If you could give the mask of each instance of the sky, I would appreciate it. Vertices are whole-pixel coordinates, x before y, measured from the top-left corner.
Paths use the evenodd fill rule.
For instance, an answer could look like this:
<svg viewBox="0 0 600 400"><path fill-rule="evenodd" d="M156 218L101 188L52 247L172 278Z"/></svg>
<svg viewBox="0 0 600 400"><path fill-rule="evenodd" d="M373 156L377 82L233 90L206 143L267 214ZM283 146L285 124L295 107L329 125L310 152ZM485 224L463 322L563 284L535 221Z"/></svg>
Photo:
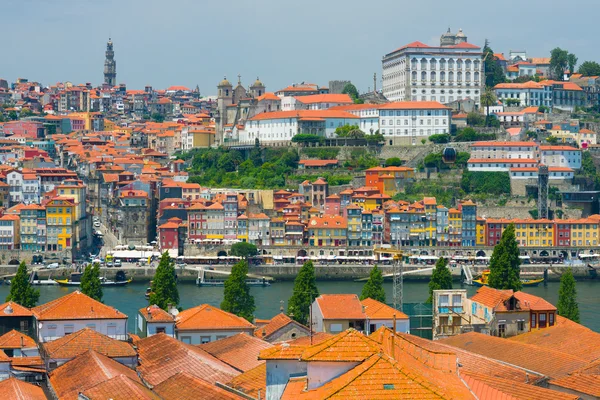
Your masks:
<svg viewBox="0 0 600 400"><path fill-rule="evenodd" d="M600 60L598 48L600 0L572 0L568 2L553 0L509 0L490 2L478 0L459 0L451 2L439 0L295 0L230 0L209 2L205 0L0 0L4 40L0 46L0 77L13 83L19 76L48 85L63 82L102 84L105 45L110 35L114 43L118 82L127 84L127 89L142 89L148 84L160 90L172 85L199 86L203 95L215 95L217 83L226 76L234 85L240 73L244 85L249 86L258 76L271 92L295 83L308 82L326 86L330 80L351 80L362 93L373 88L373 74L377 73L379 89L381 85L381 58L387 53L416 40L438 46L440 35L450 27L454 33L461 27L469 42L482 46L487 37L493 50L508 55L510 50L525 50L530 57L548 57L551 49L560 47L574 53L580 60Z"/></svg>

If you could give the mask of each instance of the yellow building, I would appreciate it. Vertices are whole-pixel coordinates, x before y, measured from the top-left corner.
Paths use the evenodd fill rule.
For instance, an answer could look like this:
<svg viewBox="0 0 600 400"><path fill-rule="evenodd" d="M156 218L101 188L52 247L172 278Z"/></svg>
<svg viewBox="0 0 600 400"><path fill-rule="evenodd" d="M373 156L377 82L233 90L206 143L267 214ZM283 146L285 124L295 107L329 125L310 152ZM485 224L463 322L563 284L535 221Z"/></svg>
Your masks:
<svg viewBox="0 0 600 400"><path fill-rule="evenodd" d="M477 216L476 225L476 245L484 245L486 244L485 239L486 241L486 223L485 219L478 217Z"/></svg>
<svg viewBox="0 0 600 400"><path fill-rule="evenodd" d="M533 247L554 247L554 225L553 221L546 219L541 219L537 220L531 219L515 219L513 222L515 226L515 234L517 242L522 246Z"/></svg>
<svg viewBox="0 0 600 400"><path fill-rule="evenodd" d="M76 209L75 200L66 198L56 197L48 202L46 206L47 244L47 251L59 251L71 249L73 245L73 224L75 219Z"/></svg>
<svg viewBox="0 0 600 400"><path fill-rule="evenodd" d="M237 222L237 240L241 241L242 242L248 242L248 218L246 214L243 214L238 217Z"/></svg>
<svg viewBox="0 0 600 400"><path fill-rule="evenodd" d="M207 148L212 146L215 142L215 130L210 130L203 128L194 128L189 130L188 136L192 138L191 143L193 148Z"/></svg>
<svg viewBox="0 0 600 400"><path fill-rule="evenodd" d="M101 113L95 112L79 112L75 113L71 113L68 115L69 117L83 119L85 124L84 125L84 129L90 131L88 130L93 130L95 120L102 119L101 123L103 123L104 119ZM106 127L103 128L106 129Z"/></svg>
<svg viewBox="0 0 600 400"><path fill-rule="evenodd" d="M346 245L348 224L347 219L341 216L326 215L322 217L314 217L309 221L308 228L309 245L316 247L329 246L334 247Z"/></svg>
<svg viewBox="0 0 600 400"><path fill-rule="evenodd" d="M570 246L598 246L598 221L587 218L585 219L570 220L562 221L570 226Z"/></svg>
<svg viewBox="0 0 600 400"><path fill-rule="evenodd" d="M424 209L425 213L425 221L424 226L425 236L427 241L427 245L434 245L437 238L437 201L435 197L424 197L423 202Z"/></svg>
<svg viewBox="0 0 600 400"><path fill-rule="evenodd" d="M460 246L462 242L462 215L461 211L457 209L451 208L448 212L448 220L449 226L448 230L449 238L449 246Z"/></svg>

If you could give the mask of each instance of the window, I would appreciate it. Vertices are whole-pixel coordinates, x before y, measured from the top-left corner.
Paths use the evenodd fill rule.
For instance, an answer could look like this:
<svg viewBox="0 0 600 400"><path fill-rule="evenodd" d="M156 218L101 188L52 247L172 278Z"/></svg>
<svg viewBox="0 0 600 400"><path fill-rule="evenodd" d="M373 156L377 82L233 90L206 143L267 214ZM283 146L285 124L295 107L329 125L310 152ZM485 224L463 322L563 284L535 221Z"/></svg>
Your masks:
<svg viewBox="0 0 600 400"><path fill-rule="evenodd" d="M531 314L531 327L532 329L536 328L537 325L536 320L537 322L536 318L536 314Z"/></svg>
<svg viewBox="0 0 600 400"><path fill-rule="evenodd" d="M191 337L189 336L183 336L179 339L184 343L189 344L191 344Z"/></svg>
<svg viewBox="0 0 600 400"><path fill-rule="evenodd" d="M549 319L548 317L548 322L549 326L553 326L554 324L554 313L549 313L548 315Z"/></svg>
<svg viewBox="0 0 600 400"><path fill-rule="evenodd" d="M498 331L499 337L505 337L506 335L506 325L503 323L502 323L498 325Z"/></svg>
<svg viewBox="0 0 600 400"><path fill-rule="evenodd" d="M330 324L330 333L338 333L342 332L342 324Z"/></svg>
<svg viewBox="0 0 600 400"><path fill-rule="evenodd" d="M209 343L211 341L211 337L209 336L201 336L201 342L202 344Z"/></svg>
<svg viewBox="0 0 600 400"><path fill-rule="evenodd" d="M546 313L540 313L539 316L539 328L545 328L546 326Z"/></svg>
<svg viewBox="0 0 600 400"><path fill-rule="evenodd" d="M165 333L166 329L165 327L156 327L156 334L163 333Z"/></svg>
<svg viewBox="0 0 600 400"><path fill-rule="evenodd" d="M67 335L72 334L74 330L74 326L72 325L65 325L64 328L64 334Z"/></svg>
<svg viewBox="0 0 600 400"><path fill-rule="evenodd" d="M525 321L521 320L519 321L517 321L518 331L524 331L525 329Z"/></svg>

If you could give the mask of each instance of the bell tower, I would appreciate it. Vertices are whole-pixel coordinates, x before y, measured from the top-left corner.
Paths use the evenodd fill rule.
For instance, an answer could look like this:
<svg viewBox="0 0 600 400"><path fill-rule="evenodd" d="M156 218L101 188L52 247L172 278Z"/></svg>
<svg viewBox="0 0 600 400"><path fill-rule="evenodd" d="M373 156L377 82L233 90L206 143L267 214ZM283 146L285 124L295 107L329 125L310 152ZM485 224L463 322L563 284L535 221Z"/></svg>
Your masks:
<svg viewBox="0 0 600 400"><path fill-rule="evenodd" d="M113 41L109 37L105 54L106 58L105 57L104 70L104 83L112 87L116 86L116 62L114 59Z"/></svg>

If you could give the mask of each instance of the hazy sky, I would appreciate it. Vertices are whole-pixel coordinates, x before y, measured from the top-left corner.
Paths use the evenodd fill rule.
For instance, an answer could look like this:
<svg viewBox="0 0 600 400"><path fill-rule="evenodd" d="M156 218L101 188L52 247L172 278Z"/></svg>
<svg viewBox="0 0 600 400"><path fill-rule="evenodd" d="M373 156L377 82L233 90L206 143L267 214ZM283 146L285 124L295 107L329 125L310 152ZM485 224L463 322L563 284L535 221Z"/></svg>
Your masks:
<svg viewBox="0 0 600 400"><path fill-rule="evenodd" d="M600 60L598 48L600 0L509 0L490 2L475 0L444 1L440 0L295 0L229 0L223 1L177 0L0 0L3 39L0 52L0 77L13 82L20 76L48 85L61 81L101 83L105 48L108 37L112 36L117 64L117 81L126 83L129 89L141 89L148 84L156 88L165 88L171 85L199 86L203 95L216 94L216 85L225 75L235 84L238 72L246 86L259 76L271 92L296 82L306 81L326 85L330 79L351 79L362 93L373 85L372 73L377 72L380 87L381 59L384 54L415 40L439 45L439 36L450 27L456 32L461 27L472 43L482 46L487 37L494 51L508 53L510 49L525 49L529 56L546 57L551 49L558 46L575 53L580 60Z"/></svg>

